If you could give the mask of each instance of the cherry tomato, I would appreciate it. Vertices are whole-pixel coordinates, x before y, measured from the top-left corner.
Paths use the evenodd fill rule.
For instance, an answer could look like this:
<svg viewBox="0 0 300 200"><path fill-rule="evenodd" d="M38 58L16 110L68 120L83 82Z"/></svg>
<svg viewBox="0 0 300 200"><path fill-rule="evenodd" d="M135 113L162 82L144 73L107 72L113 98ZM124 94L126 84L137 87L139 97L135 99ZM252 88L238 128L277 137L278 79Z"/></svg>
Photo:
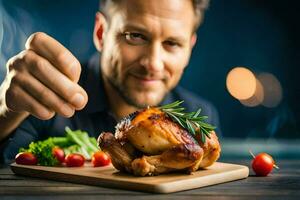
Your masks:
<svg viewBox="0 0 300 200"><path fill-rule="evenodd" d="M15 160L17 164L30 165L37 165L38 160L37 160L36 156L29 152L21 152L16 155Z"/></svg>
<svg viewBox="0 0 300 200"><path fill-rule="evenodd" d="M254 158L252 162L252 167L257 176L266 176L272 171L273 167L278 168L275 164L274 160L273 159L269 154L265 153L261 153L255 156L252 153L253 158Z"/></svg>
<svg viewBox="0 0 300 200"><path fill-rule="evenodd" d="M68 154L65 159L66 166L69 167L79 167L84 165L85 160L84 156L80 155L82 154L74 153L70 153L72 154Z"/></svg>
<svg viewBox="0 0 300 200"><path fill-rule="evenodd" d="M105 166L110 164L111 162L111 160L109 156L102 151L97 151L99 152L95 152L92 157L92 160L91 161L94 167Z"/></svg>
<svg viewBox="0 0 300 200"><path fill-rule="evenodd" d="M52 150L52 153L57 160L61 163L63 163L65 159L65 155L63 149L62 149L58 147L54 147Z"/></svg>

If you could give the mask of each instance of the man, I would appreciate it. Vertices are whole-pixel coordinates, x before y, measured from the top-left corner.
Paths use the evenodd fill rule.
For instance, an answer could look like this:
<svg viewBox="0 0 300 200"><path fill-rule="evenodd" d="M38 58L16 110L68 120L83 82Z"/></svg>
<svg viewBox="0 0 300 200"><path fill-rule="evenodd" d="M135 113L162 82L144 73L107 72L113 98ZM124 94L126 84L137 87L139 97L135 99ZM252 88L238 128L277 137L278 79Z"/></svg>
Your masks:
<svg viewBox="0 0 300 200"><path fill-rule="evenodd" d="M4 161L9 162L17 152L19 147L25 147L32 141L63 134L65 126L75 129L82 129L88 131L91 136L97 137L101 131L114 131L117 120L143 107L168 103L178 100L185 100L185 106L190 110L195 110L199 107L203 108L203 113L210 117L210 122L217 125L217 113L211 104L180 88L175 88L179 81L191 55L191 51L196 41L196 30L203 18L204 10L207 5L207 0L125 0L121 1L111 0L102 1L101 11L96 14L94 30L94 43L101 56L94 56L88 65L82 68L77 59L63 46L57 41L44 33L36 33L30 36L26 44L25 50L12 58L7 63L8 73L0 91L2 112L0 119L0 138Z"/></svg>

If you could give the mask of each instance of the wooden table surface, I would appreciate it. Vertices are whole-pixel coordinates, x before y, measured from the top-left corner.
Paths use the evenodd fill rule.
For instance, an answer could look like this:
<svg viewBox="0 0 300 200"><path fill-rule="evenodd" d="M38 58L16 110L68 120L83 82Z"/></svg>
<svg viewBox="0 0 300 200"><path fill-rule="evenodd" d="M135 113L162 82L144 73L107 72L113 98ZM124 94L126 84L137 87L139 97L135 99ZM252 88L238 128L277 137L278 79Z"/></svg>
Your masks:
<svg viewBox="0 0 300 200"><path fill-rule="evenodd" d="M275 170L272 174L267 177L259 177L253 176L253 173L250 169L250 176L246 179L197 189L169 194L154 194L139 192L115 189L84 185L53 181L14 175L8 166L0 165L0 199L70 199L74 200L79 199L83 200L88 199L95 199L99 200L108 199L128 199L132 200L137 199L170 199L174 200L179 199L183 199L187 200L192 199L223 199L221 200L228 199L285 199L300 199L300 159L295 159L291 160L277 160L277 164L280 166L280 170ZM228 162L250 166L250 160L220 160L223 162Z"/></svg>

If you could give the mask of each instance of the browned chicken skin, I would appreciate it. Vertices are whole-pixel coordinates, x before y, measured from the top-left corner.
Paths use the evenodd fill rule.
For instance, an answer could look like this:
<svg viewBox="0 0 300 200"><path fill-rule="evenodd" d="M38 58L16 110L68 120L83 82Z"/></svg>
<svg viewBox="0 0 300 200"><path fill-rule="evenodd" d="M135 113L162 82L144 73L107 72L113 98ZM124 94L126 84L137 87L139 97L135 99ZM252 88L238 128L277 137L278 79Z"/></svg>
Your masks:
<svg viewBox="0 0 300 200"><path fill-rule="evenodd" d="M139 176L152 175L156 175L173 171L185 171L190 173L199 169L207 167L213 164L219 157L221 148L215 133L211 131L210 138L205 139L207 143L203 144L199 135L195 138L190 135L186 130L176 123L158 108L148 108L136 113L132 119L126 118L117 125L115 136L111 133L105 132L100 135L98 139L99 145L102 150L110 155L113 164L115 168L121 171L125 171Z"/></svg>

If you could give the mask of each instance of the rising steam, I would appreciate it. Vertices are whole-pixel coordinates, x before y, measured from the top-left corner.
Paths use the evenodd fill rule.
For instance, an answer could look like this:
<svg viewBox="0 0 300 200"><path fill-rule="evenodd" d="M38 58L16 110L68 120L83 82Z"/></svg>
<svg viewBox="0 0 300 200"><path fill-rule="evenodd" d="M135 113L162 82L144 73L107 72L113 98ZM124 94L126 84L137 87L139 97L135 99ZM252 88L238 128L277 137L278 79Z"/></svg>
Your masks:
<svg viewBox="0 0 300 200"><path fill-rule="evenodd" d="M24 45L27 38L32 30L32 20L29 14L25 10L15 7L7 9L4 3L4 1L0 0L0 83L2 82L6 73L6 63L8 59L19 52L24 49Z"/></svg>

